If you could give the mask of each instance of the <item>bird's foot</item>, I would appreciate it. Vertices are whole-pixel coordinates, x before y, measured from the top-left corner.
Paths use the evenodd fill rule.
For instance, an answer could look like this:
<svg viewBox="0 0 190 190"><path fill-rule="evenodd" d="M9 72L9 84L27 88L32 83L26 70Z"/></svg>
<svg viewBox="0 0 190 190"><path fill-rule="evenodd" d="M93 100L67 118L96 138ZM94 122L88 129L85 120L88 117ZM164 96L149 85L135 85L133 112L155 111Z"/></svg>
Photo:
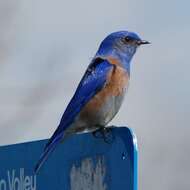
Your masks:
<svg viewBox="0 0 190 190"><path fill-rule="evenodd" d="M92 133L95 138L101 138L105 141L104 142L111 144L115 138L112 130L112 127L105 127L101 126L100 128Z"/></svg>

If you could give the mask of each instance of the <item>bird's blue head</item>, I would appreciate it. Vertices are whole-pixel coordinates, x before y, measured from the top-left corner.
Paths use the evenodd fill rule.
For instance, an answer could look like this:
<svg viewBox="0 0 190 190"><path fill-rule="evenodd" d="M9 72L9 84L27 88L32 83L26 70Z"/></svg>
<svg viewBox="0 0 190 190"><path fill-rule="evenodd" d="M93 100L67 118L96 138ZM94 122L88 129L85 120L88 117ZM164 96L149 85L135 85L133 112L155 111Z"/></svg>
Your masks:
<svg viewBox="0 0 190 190"><path fill-rule="evenodd" d="M136 33L127 31L118 31L120 32L116 32L112 33L105 38L102 42L100 46L96 55L97 56L105 57L105 58L109 56L114 58L119 59L119 60L123 66L128 67L131 60L136 51L139 46L145 44L149 44L149 42L147 41L142 40Z"/></svg>

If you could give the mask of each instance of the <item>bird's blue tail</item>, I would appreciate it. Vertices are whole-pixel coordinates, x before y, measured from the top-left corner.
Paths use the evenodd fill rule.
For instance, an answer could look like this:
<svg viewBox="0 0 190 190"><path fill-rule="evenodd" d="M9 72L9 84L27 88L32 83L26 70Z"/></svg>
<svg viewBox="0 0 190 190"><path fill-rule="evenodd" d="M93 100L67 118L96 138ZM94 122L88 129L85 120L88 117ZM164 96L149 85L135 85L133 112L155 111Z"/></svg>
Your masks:
<svg viewBox="0 0 190 190"><path fill-rule="evenodd" d="M58 144L62 141L63 137L63 134L60 134L60 135L56 137L53 141L50 141L52 142L47 144L49 145L44 148L44 151L41 156L35 167L34 172L37 174L39 171L41 167L47 159L50 154L54 151Z"/></svg>

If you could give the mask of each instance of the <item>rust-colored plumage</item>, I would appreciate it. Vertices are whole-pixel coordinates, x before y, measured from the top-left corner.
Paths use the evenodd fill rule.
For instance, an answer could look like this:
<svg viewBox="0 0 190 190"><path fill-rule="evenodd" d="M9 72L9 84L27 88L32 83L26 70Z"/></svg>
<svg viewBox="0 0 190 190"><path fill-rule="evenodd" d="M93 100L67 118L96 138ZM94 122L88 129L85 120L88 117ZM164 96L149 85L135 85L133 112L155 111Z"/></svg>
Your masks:
<svg viewBox="0 0 190 190"><path fill-rule="evenodd" d="M81 111L80 116L81 119L86 121L87 120L91 122L91 123L95 123L95 121L97 118L96 116L99 111L104 105L107 99L109 99L109 97L113 97L122 96L125 91L126 87L128 86L129 80L129 76L127 72L121 65L118 60L115 59L111 57L109 57L108 60L110 63L114 65L113 69L110 71L107 77L107 81L103 89L94 96L84 107ZM91 121L94 120L94 122Z"/></svg>

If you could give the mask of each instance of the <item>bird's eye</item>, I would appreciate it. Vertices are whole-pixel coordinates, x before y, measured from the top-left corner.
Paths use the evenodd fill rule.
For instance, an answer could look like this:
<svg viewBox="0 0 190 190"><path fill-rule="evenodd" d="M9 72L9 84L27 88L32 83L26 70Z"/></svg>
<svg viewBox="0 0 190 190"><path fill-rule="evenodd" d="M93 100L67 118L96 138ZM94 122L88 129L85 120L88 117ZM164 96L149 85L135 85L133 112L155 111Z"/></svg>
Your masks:
<svg viewBox="0 0 190 190"><path fill-rule="evenodd" d="M132 41L133 39L131 37L127 36L124 38L124 41L128 43Z"/></svg>

